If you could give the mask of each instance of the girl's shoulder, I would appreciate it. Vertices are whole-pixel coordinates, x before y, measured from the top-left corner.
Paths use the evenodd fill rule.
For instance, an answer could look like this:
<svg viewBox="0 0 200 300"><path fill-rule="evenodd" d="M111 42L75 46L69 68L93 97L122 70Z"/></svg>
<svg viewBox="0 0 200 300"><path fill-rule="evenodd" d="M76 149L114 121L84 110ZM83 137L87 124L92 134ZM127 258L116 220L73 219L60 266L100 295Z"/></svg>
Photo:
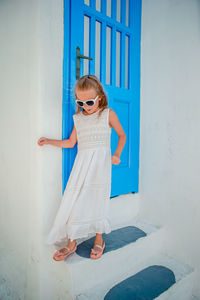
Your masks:
<svg viewBox="0 0 200 300"><path fill-rule="evenodd" d="M109 108L109 119L110 123L116 120L118 120L118 117L116 113L113 109Z"/></svg>
<svg viewBox="0 0 200 300"><path fill-rule="evenodd" d="M107 107L106 109L110 115L110 111L111 113L113 111L111 107Z"/></svg>
<svg viewBox="0 0 200 300"><path fill-rule="evenodd" d="M114 110L113 109L109 107L108 110L109 108L109 112L112 116L112 114L116 114Z"/></svg>
<svg viewBox="0 0 200 300"><path fill-rule="evenodd" d="M76 113L72 115L73 119L78 118L81 116L81 112L77 113Z"/></svg>
<svg viewBox="0 0 200 300"><path fill-rule="evenodd" d="M115 112L112 108L108 107L107 109L108 109L109 118L111 116L112 118L112 116L117 114Z"/></svg>

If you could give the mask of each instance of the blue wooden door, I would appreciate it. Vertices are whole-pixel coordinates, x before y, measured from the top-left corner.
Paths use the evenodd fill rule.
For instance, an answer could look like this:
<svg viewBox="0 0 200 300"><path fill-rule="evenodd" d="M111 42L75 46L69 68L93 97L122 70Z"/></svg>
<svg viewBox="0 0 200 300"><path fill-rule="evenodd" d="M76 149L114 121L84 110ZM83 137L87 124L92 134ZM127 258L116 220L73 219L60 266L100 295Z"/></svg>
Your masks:
<svg viewBox="0 0 200 300"><path fill-rule="evenodd" d="M109 105L116 113L123 128L126 134L126 143L121 155L121 163L118 165L112 165L112 178L111 197L122 194L132 192L138 192L139 178L139 140L140 128L139 124L140 118L140 52L141 12L141 0L64 0L64 43L63 110L63 138L68 138L73 127L72 116L75 111L75 106L74 87L77 80L77 72L76 55L77 47L81 48L79 53L92 59L80 59L80 77L87 74L93 74L97 76L101 82L108 97ZM63 191L64 191L73 163L77 150L77 146L73 149L63 149ZM112 128L111 139L111 149L113 155L117 147L118 139L116 132Z"/></svg>

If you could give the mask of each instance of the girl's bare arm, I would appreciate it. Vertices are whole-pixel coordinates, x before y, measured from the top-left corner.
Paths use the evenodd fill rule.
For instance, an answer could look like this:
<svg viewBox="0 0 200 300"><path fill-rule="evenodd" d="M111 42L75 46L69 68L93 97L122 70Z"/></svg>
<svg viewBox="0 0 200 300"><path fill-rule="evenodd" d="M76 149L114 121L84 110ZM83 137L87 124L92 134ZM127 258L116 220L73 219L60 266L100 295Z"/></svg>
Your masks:
<svg viewBox="0 0 200 300"><path fill-rule="evenodd" d="M72 148L76 145L77 141L77 135L75 126L74 126L71 134L69 138L69 139L62 140L61 142L62 148Z"/></svg>
<svg viewBox="0 0 200 300"><path fill-rule="evenodd" d="M120 157L122 151L124 147L126 141L126 137L125 133L123 129L115 112L111 109L110 108L109 117L109 122L110 126L112 126L115 130L119 137L118 144L118 145L114 154L113 155Z"/></svg>
<svg viewBox="0 0 200 300"><path fill-rule="evenodd" d="M77 142L77 135L75 127L75 125L69 138L69 139L60 140L50 139L43 137L41 137L38 141L38 145L43 146L44 144L48 144L62 148L73 148Z"/></svg>

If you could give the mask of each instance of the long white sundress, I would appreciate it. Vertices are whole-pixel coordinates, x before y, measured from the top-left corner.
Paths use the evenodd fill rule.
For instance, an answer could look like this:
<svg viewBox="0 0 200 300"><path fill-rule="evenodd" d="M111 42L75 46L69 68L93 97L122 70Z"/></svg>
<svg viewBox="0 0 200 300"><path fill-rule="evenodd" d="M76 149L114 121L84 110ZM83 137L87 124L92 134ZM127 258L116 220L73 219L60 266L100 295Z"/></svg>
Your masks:
<svg viewBox="0 0 200 300"><path fill-rule="evenodd" d="M53 226L45 241L48 244L54 244L62 242L67 242L68 238L72 240L86 237L90 234L101 233L111 233L111 225L109 217L111 184L111 172L112 168L110 143L111 129L109 125L109 108L107 106L98 117L99 110L90 115L85 115L82 111L78 114L74 114L73 118L77 134L78 150L71 173L70 174Z"/></svg>

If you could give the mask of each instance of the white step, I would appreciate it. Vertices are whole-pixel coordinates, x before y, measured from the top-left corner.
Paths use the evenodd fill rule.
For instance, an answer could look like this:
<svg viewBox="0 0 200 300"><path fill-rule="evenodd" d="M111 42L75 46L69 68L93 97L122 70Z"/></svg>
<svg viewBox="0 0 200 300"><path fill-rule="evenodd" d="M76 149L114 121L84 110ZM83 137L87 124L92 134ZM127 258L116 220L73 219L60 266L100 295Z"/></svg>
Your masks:
<svg viewBox="0 0 200 300"><path fill-rule="evenodd" d="M165 261L163 265L168 267L174 272L176 280L176 283L169 288L166 292L163 293L158 297L154 299L161 300L175 300L179 299L183 300L187 300L191 298L195 273L193 269L189 266L178 261L174 259L171 258L167 260L165 265Z"/></svg>
<svg viewBox="0 0 200 300"><path fill-rule="evenodd" d="M104 281L101 285L97 284L92 288L85 290L76 295L74 299L79 300L103 300L108 291L114 286L122 281L127 278L137 273L147 267L153 265L161 265L171 269L174 273L177 282L173 285L165 292L155 299L164 300L168 299L169 300L186 300L191 299L192 291L193 283L192 285L194 271L190 267L182 263L181 263L174 259L169 257L164 254L159 253L155 253L153 256L146 258L139 262L135 261L135 263L131 264L126 264L126 272L123 274L116 273L113 277Z"/></svg>
<svg viewBox="0 0 200 300"><path fill-rule="evenodd" d="M193 296L189 299L192 300L200 300L200 298L194 295L191 295Z"/></svg>
<svg viewBox="0 0 200 300"><path fill-rule="evenodd" d="M68 268L71 272L72 286L73 294L74 296L79 294L86 289L87 290L93 289L97 285L102 285L106 282L111 282L116 275L121 278L127 274L127 268L131 267L141 262L146 258L152 256L155 252L159 250L160 245L159 240L162 234L162 229L153 225L134 219L133 219L114 226L112 226L112 230L132 225L138 227L146 232L147 236L143 237L139 239L135 242L130 243L118 249L107 252L104 253L100 259L94 260L87 258L81 257L75 253L69 256L66 261Z"/></svg>

